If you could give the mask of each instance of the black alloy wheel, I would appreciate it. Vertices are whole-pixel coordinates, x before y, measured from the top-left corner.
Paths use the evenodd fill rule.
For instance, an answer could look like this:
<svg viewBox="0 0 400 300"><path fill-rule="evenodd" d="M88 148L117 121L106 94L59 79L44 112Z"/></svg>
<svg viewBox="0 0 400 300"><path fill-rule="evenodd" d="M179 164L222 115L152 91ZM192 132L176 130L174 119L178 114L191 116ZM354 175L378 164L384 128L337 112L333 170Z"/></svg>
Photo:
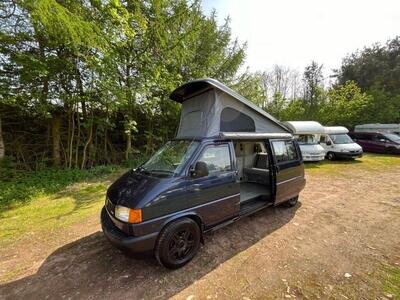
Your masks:
<svg viewBox="0 0 400 300"><path fill-rule="evenodd" d="M187 218L183 218L168 224L163 230L160 235L155 248L155 255L160 264L168 268L174 269L179 268L188 263L196 254L199 248L201 235L200 228L194 220Z"/></svg>

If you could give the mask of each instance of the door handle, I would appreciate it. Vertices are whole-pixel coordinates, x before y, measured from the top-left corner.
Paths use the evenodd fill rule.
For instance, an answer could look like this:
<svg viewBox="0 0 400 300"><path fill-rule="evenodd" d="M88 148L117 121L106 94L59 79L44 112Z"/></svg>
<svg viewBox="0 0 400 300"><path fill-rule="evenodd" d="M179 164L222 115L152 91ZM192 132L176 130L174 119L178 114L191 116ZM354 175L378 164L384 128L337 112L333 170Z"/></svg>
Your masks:
<svg viewBox="0 0 400 300"><path fill-rule="evenodd" d="M200 187L202 185L198 184L193 184L191 188L188 190L191 192L199 192L201 190Z"/></svg>

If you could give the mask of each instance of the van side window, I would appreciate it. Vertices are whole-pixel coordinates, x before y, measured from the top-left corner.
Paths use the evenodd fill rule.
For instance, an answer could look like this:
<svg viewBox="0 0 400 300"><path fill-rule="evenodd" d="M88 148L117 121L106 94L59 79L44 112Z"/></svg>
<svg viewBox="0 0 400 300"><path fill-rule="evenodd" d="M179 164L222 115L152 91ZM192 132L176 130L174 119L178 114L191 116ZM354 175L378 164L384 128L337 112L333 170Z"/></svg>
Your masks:
<svg viewBox="0 0 400 300"><path fill-rule="evenodd" d="M296 148L293 142L294 141L273 141L272 143L277 163L282 162L296 160L298 159L298 156Z"/></svg>
<svg viewBox="0 0 400 300"><path fill-rule="evenodd" d="M222 145L214 146L207 146L203 151L198 161L206 162L209 172L210 173L228 171L232 170L230 155L229 148L227 144Z"/></svg>
<svg viewBox="0 0 400 300"><path fill-rule="evenodd" d="M380 142L386 142L386 138L382 135L380 134L375 135L373 137L373 141Z"/></svg>
<svg viewBox="0 0 400 300"><path fill-rule="evenodd" d="M320 139L320 143L326 143L327 139L326 141L326 136L322 135L321 135Z"/></svg>

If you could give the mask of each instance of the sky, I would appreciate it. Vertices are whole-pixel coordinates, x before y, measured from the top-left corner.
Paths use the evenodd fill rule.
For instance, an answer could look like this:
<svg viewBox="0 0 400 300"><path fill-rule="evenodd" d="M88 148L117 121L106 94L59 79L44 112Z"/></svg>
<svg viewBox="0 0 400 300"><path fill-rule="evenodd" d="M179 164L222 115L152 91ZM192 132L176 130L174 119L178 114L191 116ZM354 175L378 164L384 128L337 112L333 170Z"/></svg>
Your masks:
<svg viewBox="0 0 400 300"><path fill-rule="evenodd" d="M228 15L231 21L232 36L243 42L247 42L247 46L245 67L249 67L251 71L262 71L270 69L274 64L288 66L302 72L307 65L313 60L324 66L324 73L327 77L332 73L332 69L339 68L344 57L348 54L378 42L384 43L389 39L400 34L400 0L274 0L203 0L202 7L205 13L209 14L214 7L216 11L220 25Z"/></svg>

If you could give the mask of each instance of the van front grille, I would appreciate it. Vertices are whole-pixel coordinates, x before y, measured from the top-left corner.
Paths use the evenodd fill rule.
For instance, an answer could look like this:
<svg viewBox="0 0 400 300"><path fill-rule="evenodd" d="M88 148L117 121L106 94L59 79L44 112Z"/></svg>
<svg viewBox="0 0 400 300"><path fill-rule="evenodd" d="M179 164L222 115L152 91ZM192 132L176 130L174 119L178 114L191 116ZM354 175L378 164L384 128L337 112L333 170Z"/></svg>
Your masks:
<svg viewBox="0 0 400 300"><path fill-rule="evenodd" d="M115 205L110 201L108 197L106 197L106 203L105 205L107 210L110 214L114 216L115 212Z"/></svg>

